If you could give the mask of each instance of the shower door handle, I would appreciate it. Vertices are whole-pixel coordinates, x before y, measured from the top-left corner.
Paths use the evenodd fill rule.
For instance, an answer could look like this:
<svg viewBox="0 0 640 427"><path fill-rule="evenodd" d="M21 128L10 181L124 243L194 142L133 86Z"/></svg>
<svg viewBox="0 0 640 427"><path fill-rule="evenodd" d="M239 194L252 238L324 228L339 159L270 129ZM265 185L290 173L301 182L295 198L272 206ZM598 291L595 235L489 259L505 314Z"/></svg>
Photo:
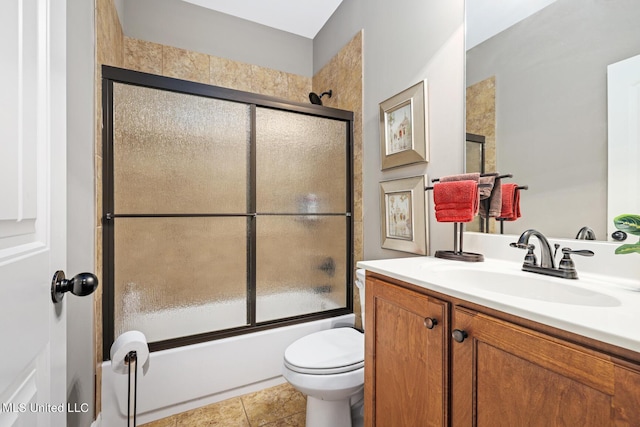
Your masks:
<svg viewBox="0 0 640 427"><path fill-rule="evenodd" d="M64 271L60 270L54 274L51 284L51 295L53 303L58 303L62 301L64 297L64 293L69 292L77 296L84 296L92 294L98 286L98 279L93 273L82 273L78 274L69 280L66 279Z"/></svg>

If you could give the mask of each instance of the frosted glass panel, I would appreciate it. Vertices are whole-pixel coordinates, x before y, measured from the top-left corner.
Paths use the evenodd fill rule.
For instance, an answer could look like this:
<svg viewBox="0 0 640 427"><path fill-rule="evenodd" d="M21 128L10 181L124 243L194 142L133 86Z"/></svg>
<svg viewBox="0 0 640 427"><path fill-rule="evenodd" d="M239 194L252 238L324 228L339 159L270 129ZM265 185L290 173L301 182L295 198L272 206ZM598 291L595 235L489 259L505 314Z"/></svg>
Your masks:
<svg viewBox="0 0 640 427"><path fill-rule="evenodd" d="M257 321L261 322L270 320L346 307L347 271L347 217L332 216L308 218L302 217L289 217L269 216L257 218L257 253L256 276L257 298Z"/></svg>
<svg viewBox="0 0 640 427"><path fill-rule="evenodd" d="M257 203L257 212L299 213L326 213L347 212L347 124L342 121L262 108L258 108L256 123L256 145Z"/></svg>
<svg viewBox="0 0 640 427"><path fill-rule="evenodd" d="M114 194L116 214L149 213L212 213L247 212L247 180L248 154L250 138L250 108L244 104L124 84L114 83Z"/></svg>
<svg viewBox="0 0 640 427"><path fill-rule="evenodd" d="M127 330L141 330L151 342L246 325L247 271L247 218L115 218L114 300L115 336Z"/></svg>

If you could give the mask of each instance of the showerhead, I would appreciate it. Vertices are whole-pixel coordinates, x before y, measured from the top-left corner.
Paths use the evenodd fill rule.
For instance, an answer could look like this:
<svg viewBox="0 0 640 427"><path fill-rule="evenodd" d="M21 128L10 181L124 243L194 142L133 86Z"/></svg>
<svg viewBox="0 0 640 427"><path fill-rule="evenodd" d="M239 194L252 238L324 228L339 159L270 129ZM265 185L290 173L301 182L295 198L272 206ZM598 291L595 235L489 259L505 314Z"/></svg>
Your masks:
<svg viewBox="0 0 640 427"><path fill-rule="evenodd" d="M331 90L324 92L320 95L317 94L313 92L309 93L309 99L312 104L319 105L323 105L321 98L327 94L330 99L332 95L332 90Z"/></svg>
<svg viewBox="0 0 640 427"><path fill-rule="evenodd" d="M322 105L322 102L320 98L316 93L312 92L310 93L309 94L309 99L312 104L321 105Z"/></svg>

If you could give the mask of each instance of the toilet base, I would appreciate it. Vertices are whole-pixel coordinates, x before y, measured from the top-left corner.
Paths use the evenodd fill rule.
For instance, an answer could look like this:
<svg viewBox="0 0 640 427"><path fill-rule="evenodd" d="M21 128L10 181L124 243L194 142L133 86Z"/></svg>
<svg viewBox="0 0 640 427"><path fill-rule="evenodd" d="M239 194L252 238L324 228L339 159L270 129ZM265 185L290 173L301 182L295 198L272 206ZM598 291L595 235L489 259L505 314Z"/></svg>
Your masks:
<svg viewBox="0 0 640 427"><path fill-rule="evenodd" d="M352 427L351 412L351 408L349 399L345 399L333 401L323 400L307 395L306 427Z"/></svg>
<svg viewBox="0 0 640 427"><path fill-rule="evenodd" d="M351 413L352 427L364 427L364 392L362 391L357 395L352 397L351 402Z"/></svg>

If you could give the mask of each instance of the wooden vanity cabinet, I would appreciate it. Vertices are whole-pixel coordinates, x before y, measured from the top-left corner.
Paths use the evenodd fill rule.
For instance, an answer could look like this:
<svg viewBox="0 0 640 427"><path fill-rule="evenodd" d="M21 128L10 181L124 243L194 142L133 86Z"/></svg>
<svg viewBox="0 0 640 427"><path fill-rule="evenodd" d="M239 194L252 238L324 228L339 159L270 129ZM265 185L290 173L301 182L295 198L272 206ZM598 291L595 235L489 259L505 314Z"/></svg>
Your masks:
<svg viewBox="0 0 640 427"><path fill-rule="evenodd" d="M423 292L371 277L367 281L366 295L365 382L365 423L366 427L401 426L507 427L532 426L550 427L559 426L594 427L613 426L640 427L640 359L624 359L602 348L611 346L528 321L519 322L512 316L440 294L435 298L428 291ZM426 329L424 319L435 316L439 323L432 329Z"/></svg>
<svg viewBox="0 0 640 427"><path fill-rule="evenodd" d="M375 279L367 279L366 287L365 360L365 425L381 427L415 427L446 426L448 422L447 416L448 374L448 323L449 303Z"/></svg>
<svg viewBox="0 0 640 427"><path fill-rule="evenodd" d="M611 356L523 327L462 307L454 307L452 330L462 342L452 341L452 426L570 426L589 427L616 426L640 426L640 373L616 363Z"/></svg>

